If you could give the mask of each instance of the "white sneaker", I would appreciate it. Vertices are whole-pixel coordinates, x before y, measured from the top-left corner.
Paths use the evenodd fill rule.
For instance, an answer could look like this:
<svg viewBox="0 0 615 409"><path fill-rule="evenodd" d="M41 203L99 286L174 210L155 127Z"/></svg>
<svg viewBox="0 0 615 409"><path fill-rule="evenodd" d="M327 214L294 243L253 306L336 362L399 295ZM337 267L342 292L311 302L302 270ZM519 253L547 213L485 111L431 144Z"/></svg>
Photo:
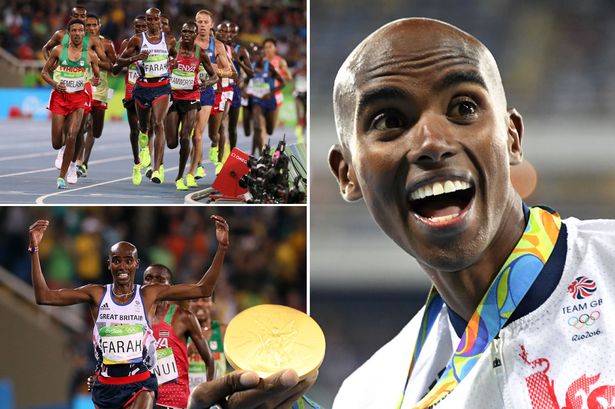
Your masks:
<svg viewBox="0 0 615 409"><path fill-rule="evenodd" d="M65 146L62 146L62 147L58 152L57 156L55 160L55 167L59 170L61 169L63 158L65 150Z"/></svg>
<svg viewBox="0 0 615 409"><path fill-rule="evenodd" d="M76 169L76 164L73 162L71 162L66 176L66 181L70 184L76 184L78 180L78 177Z"/></svg>

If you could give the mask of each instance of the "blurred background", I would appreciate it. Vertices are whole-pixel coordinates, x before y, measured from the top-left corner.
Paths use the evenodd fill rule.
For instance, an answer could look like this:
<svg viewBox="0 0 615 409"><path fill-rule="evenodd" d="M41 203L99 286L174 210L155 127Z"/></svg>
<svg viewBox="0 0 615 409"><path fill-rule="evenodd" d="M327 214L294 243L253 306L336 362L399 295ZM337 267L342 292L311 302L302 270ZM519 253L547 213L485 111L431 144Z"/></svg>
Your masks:
<svg viewBox="0 0 615 409"><path fill-rule="evenodd" d="M326 164L327 150L336 141L331 102L333 80L340 65L351 50L371 32L391 20L412 16L437 18L453 24L477 37L492 51L499 65L510 106L516 107L524 116L525 132L523 143L526 162L517 182L529 204L546 204L558 210L563 217L594 218L614 218L615 211L615 72L612 68L615 64L615 3L607 0L593 0L581 2L542 0L527 2L507 0L470 0L462 2L447 0L385 0L377 2L362 0L312 0L310 4L311 118L311 313L324 328L329 350L312 395L328 408L343 379L397 333L424 303L429 282L412 258L403 252L378 229L362 202L349 204L342 201L337 185Z"/></svg>
<svg viewBox="0 0 615 409"><path fill-rule="evenodd" d="M115 243L124 239L136 245L141 263L135 281L141 284L143 271L150 264L159 263L169 266L174 273L174 282L196 282L210 265L217 247L214 224L209 218L213 213L225 217L230 227L231 243L215 293L216 318L225 323L245 308L264 303L284 304L306 312L306 207L243 207L0 207L0 324L2 331L0 342L0 409L74 409L71 403L81 391L86 378L94 370L90 314L87 306L56 307L35 305L30 276L30 256L27 250L29 225L38 219L50 219L50 225L40 246L41 265L50 288L72 288L88 283L108 283L112 281L107 268L108 248Z"/></svg>

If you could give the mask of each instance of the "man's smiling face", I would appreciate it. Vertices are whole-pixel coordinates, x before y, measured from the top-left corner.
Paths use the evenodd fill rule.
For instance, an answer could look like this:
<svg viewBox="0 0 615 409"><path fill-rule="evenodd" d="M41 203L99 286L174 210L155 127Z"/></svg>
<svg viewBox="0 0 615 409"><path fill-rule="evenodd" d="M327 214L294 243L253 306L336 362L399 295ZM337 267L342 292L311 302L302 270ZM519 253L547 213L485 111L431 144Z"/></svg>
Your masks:
<svg viewBox="0 0 615 409"><path fill-rule="evenodd" d="M443 271L457 271L468 267L477 261L497 236L503 223L505 204L515 195L510 183L509 166L520 162L521 117L515 112L506 110L506 101L495 61L485 47L473 37L447 24L427 19L406 19L389 24L370 36L351 54L338 73L334 90L336 122L342 145L331 150L330 164L347 201L363 198L376 222L396 243L427 267Z"/></svg>

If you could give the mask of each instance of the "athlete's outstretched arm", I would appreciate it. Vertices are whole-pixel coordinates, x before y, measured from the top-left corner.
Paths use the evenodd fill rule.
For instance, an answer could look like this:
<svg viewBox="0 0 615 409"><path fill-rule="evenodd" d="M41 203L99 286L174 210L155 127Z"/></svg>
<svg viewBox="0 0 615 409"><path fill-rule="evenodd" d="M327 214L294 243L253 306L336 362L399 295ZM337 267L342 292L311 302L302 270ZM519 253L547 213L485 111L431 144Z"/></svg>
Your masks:
<svg viewBox="0 0 615 409"><path fill-rule="evenodd" d="M229 243L229 226L223 217L214 215L210 218L215 222L216 230L216 238L218 242L218 247L211 266L204 274L200 281L195 284L181 284L169 286L159 285L154 284L143 287L143 296L152 302L168 300L171 301L209 297L213 294L214 289L222 268L224 259Z"/></svg>
<svg viewBox="0 0 615 409"><path fill-rule="evenodd" d="M186 315L185 316L187 332L189 336L192 340L203 361L205 362L207 370L207 381L213 380L215 370L213 357L207 341L204 336L196 316L191 311L185 311Z"/></svg>
<svg viewBox="0 0 615 409"><path fill-rule="evenodd" d="M94 285L88 285L74 289L70 289L50 290L42 273L38 251L38 246L42 239L49 224L48 220L38 220L29 227L31 260L32 264L31 272L33 285L35 293L35 298L38 304L62 306L80 303L94 302Z"/></svg>

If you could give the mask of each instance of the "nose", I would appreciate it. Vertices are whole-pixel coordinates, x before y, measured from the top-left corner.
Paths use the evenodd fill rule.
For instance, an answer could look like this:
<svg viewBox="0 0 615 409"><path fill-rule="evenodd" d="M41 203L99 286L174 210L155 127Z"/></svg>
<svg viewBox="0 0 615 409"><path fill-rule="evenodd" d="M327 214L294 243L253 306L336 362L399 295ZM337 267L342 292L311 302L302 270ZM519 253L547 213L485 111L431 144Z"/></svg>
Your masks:
<svg viewBox="0 0 615 409"><path fill-rule="evenodd" d="M453 140L449 126L446 122L446 119L434 114L425 113L414 126L411 132L410 139L411 143L408 155L409 162L424 165L436 164L454 156L457 152L457 148L452 142Z"/></svg>

